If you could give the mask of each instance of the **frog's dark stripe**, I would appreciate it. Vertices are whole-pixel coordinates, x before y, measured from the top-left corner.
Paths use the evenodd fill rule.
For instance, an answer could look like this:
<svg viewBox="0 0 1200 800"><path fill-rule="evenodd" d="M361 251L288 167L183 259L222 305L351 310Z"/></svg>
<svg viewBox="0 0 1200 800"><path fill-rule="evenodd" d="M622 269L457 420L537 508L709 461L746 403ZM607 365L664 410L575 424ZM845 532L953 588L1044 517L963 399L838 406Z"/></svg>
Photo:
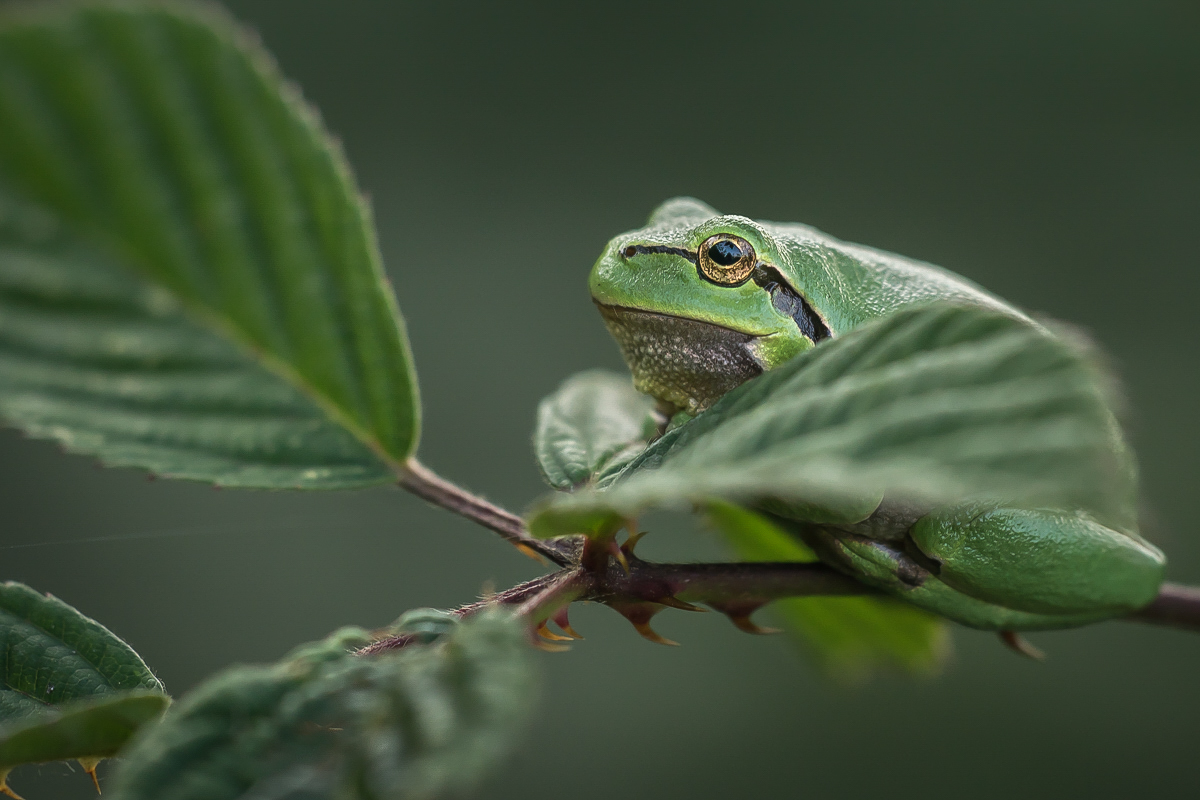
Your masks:
<svg viewBox="0 0 1200 800"><path fill-rule="evenodd" d="M625 258L629 258L635 255L645 253L671 254L683 257L693 264L698 264L698 258L697 254L682 248L654 245L630 245L622 251Z"/></svg>
<svg viewBox="0 0 1200 800"><path fill-rule="evenodd" d="M756 284L769 292L774 308L793 319L801 332L814 343L830 337L830 331L804 298L785 281L775 268L760 263L755 270L752 277ZM698 266L698 255L694 252L681 248L662 245L629 245L622 250L622 254L626 259L639 254L669 254L679 256ZM702 274L701 279L708 280Z"/></svg>
<svg viewBox="0 0 1200 800"><path fill-rule="evenodd" d="M830 337L829 329L804 298L791 287L773 267L760 264L754 271L752 278L757 285L769 292L773 305L778 311L791 317L801 332L814 343Z"/></svg>

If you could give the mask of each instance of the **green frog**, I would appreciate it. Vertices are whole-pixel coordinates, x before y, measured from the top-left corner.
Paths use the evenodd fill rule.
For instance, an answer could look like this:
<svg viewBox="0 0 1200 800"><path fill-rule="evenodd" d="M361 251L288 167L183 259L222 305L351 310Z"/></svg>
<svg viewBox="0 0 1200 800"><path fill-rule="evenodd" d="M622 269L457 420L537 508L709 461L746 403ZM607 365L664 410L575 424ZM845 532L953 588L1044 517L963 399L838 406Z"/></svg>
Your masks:
<svg viewBox="0 0 1200 800"><path fill-rule="evenodd" d="M590 273L590 292L632 373L635 388L657 400L662 413L678 422L702 412L731 389L865 323L913 305L941 301L977 304L1037 326L1020 310L949 270L869 247L846 243L803 224L766 222L721 213L693 198L674 198L656 209L644 228L613 238ZM1011 508L970 501L932 509L913 509L885 500L860 520L834 525L772 513L826 562L872 586L972 627L1005 631L1065 627L1123 614L1149 603L1157 594L1166 567L1163 554L1137 534L1136 472L1128 449L1119 435L1112 442L1126 478L1121 497L1123 511L1099 520L1085 510L1066 508Z"/></svg>

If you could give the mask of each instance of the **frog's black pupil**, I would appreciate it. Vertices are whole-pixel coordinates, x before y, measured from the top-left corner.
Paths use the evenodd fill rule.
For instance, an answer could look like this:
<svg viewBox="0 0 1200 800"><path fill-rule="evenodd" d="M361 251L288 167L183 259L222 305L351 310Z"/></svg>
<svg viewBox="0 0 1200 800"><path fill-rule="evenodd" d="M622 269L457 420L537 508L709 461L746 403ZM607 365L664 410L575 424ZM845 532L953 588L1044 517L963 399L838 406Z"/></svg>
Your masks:
<svg viewBox="0 0 1200 800"><path fill-rule="evenodd" d="M711 245L709 251L709 256L712 261L720 266L727 267L734 265L742 258L742 249L738 244L730 240L720 240Z"/></svg>

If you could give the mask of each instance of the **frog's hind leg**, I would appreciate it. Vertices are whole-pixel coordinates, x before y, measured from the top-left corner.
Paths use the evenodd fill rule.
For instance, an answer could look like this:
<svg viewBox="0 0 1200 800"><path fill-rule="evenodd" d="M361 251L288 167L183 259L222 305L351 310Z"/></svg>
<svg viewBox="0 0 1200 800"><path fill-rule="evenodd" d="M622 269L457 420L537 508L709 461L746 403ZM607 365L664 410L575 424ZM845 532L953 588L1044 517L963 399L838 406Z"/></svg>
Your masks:
<svg viewBox="0 0 1200 800"><path fill-rule="evenodd" d="M1161 552L1134 534L1128 534L1105 527L1083 513L1005 508L968 504L937 510L918 521L909 532L912 541L936 568L938 577L946 584L973 597L1013 609L1042 614L1121 614L1138 608L1154 600L1163 578L1165 560Z"/></svg>

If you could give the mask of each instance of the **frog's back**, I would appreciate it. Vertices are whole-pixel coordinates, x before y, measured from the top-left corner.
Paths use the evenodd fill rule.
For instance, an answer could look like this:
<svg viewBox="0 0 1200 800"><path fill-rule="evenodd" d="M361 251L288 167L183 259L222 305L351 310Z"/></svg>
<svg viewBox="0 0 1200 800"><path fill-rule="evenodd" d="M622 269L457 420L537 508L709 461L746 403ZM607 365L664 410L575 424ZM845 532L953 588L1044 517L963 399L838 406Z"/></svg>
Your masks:
<svg viewBox="0 0 1200 800"><path fill-rule="evenodd" d="M794 286L823 317L834 335L839 335L864 323L891 313L905 306L938 300L953 300L986 306L1025 319L1017 309L968 280L942 267L866 246L842 241L813 227L797 223L760 222L779 246L780 255L789 263L780 265Z"/></svg>

